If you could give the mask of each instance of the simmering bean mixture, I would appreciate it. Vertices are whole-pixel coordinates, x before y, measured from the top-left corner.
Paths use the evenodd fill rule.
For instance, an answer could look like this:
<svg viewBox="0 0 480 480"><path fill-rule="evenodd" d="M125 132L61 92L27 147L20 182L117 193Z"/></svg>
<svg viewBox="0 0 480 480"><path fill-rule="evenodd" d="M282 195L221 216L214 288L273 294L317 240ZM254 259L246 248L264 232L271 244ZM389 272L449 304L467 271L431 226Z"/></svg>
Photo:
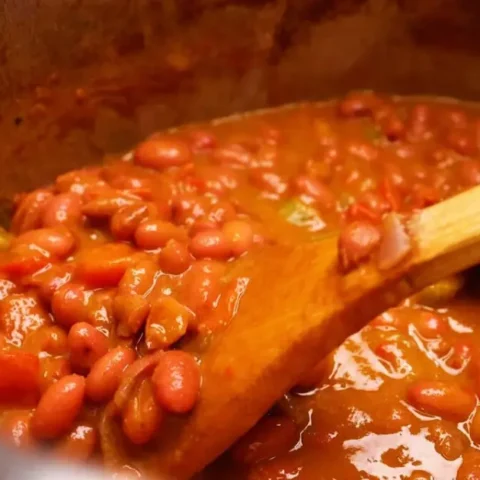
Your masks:
<svg viewBox="0 0 480 480"><path fill-rule="evenodd" d="M271 244L307 242L330 230L341 230L339 266L347 270L368 259L382 238L381 220L388 212L413 212L480 183L480 115L473 107L445 100L392 98L359 91L327 104L306 104L155 134L122 158L59 176L52 185L18 196L10 232L2 232L0 260L0 431L6 441L22 449L42 447L54 455L105 465L110 470L142 478L141 457L175 426L175 420L193 410L201 391L201 356L214 335L230 322L240 302L245 283L224 275L238 258ZM373 320L298 381L298 386L276 403L271 412L200 476L206 479L289 480L293 479L480 480L480 411L477 407L480 390L480 305L476 298L476 271L442 281Z"/></svg>

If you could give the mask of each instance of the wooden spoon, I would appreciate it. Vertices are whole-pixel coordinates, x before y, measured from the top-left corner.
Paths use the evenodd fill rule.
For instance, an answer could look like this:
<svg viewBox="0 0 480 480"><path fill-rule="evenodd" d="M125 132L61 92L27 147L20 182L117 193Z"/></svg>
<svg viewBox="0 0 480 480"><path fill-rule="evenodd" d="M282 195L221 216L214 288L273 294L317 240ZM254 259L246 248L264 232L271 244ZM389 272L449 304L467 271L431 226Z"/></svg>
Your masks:
<svg viewBox="0 0 480 480"><path fill-rule="evenodd" d="M188 478L206 466L256 423L281 396L290 389L304 372L378 314L421 289L454 273L480 262L480 186L414 214L407 220L409 233L414 245L410 257L394 269L380 272L373 262L342 276L337 268L337 236L333 235L318 242L295 246L276 246L263 249L258 255L249 255L234 274L247 273L251 279L237 315L226 330L217 338L202 359L203 384L198 405L173 434L159 444L154 456L154 468L178 478Z"/></svg>

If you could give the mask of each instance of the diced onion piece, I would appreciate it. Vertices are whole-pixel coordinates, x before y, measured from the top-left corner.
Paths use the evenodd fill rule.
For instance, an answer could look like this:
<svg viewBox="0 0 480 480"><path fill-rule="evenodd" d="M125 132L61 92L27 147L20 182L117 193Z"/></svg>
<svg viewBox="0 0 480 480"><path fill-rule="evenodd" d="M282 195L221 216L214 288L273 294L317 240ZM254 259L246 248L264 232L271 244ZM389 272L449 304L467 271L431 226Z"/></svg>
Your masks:
<svg viewBox="0 0 480 480"><path fill-rule="evenodd" d="M384 228L382 240L379 247L377 261L377 265L380 270L387 270L396 266L409 255L412 249L412 242L400 218L397 214L392 213L387 215L384 219L383 224L383 228Z"/></svg>

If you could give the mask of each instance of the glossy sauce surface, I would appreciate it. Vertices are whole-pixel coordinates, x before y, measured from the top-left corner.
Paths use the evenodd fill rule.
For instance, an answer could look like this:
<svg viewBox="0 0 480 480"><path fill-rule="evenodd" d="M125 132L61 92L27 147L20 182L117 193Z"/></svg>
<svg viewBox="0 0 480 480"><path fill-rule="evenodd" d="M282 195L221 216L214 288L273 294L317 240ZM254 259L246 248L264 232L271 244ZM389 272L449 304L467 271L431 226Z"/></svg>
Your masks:
<svg viewBox="0 0 480 480"><path fill-rule="evenodd" d="M330 230L343 229L344 246L339 261L348 269L369 256L378 240L382 216L391 211L406 212L425 207L480 182L480 117L474 108L446 101L401 100L362 92L325 105L306 104L154 135L121 159L108 159L105 165L63 174L50 186L19 196L10 234L4 233L5 250L0 257L0 323L2 342L0 381L1 429L10 442L20 447L45 446L55 454L103 463L107 468L142 475L147 458L155 455L155 444L175 428L175 419L193 410L201 388L201 356L213 336L230 322L241 305L241 296L248 282L226 276L233 261L267 244L305 242ZM480 479L480 414L476 415L480 331L476 323L479 307L475 300L475 274L467 277L449 279L377 318L298 381L298 387L284 397L260 423L201 476L206 478L285 479Z"/></svg>

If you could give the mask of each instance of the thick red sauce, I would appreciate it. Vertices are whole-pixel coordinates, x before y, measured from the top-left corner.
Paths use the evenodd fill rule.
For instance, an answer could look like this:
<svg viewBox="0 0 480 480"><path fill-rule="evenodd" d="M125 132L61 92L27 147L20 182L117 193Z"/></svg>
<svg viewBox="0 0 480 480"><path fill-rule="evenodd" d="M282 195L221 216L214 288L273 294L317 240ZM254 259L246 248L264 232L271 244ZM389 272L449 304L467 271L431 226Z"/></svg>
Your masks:
<svg viewBox="0 0 480 480"><path fill-rule="evenodd" d="M0 257L0 398L2 405L0 428L6 440L20 448L45 447L58 455L104 464L108 468L142 476L138 460L146 451L154 453L156 438L169 433L174 417L190 413L201 393L201 354L212 336L230 322L243 285L223 279L230 263L265 244L306 242L328 229L342 229L344 250L340 259L350 268L371 254L381 236L380 223L385 213L419 210L480 182L480 117L472 107L447 101L413 101L359 93L325 105L308 104L157 134L120 159L60 176L52 185L18 197L10 234L4 233L4 251ZM480 479L480 417L477 413L480 332L473 275L448 279L378 317L298 381L298 387L277 402L268 415L201 476L205 478L280 479Z"/></svg>

